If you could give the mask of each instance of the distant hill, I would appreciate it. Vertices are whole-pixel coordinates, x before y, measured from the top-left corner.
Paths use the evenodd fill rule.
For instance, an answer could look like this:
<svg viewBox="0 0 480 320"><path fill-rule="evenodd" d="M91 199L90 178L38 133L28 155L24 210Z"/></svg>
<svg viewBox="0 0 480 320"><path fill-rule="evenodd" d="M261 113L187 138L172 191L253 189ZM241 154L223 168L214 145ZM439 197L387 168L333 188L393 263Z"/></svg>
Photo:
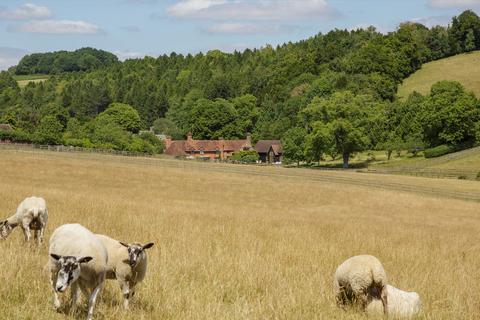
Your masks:
<svg viewBox="0 0 480 320"><path fill-rule="evenodd" d="M405 99L411 92L416 91L425 94L429 93L432 85L437 82L443 80L450 80L457 81L463 84L467 90L473 91L477 98L480 98L480 51L476 51L470 53L458 55L424 64L422 68L406 79L399 88L398 92L398 96Z"/></svg>
<svg viewBox="0 0 480 320"><path fill-rule="evenodd" d="M75 51L61 51L42 53L36 53L24 56L19 63L14 69L16 75L49 74L56 74L64 72L91 71L104 67L107 67L119 62L117 56L109 52L92 48L82 48Z"/></svg>

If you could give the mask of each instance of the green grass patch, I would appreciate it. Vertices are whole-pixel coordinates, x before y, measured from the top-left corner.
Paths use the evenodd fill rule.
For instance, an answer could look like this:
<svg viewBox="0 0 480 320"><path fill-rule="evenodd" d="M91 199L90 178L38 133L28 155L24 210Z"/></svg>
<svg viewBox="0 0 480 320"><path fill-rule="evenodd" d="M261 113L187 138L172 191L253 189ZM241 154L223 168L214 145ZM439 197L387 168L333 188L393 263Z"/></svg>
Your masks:
<svg viewBox="0 0 480 320"><path fill-rule="evenodd" d="M476 96L480 98L480 51L476 51L470 53L458 55L451 57L428 63L423 65L421 69L408 78L404 80L403 84L399 87L398 94L399 98L405 98L414 91L424 94L429 94L432 85L439 81L445 80L456 81L460 82L467 90L473 91Z"/></svg>

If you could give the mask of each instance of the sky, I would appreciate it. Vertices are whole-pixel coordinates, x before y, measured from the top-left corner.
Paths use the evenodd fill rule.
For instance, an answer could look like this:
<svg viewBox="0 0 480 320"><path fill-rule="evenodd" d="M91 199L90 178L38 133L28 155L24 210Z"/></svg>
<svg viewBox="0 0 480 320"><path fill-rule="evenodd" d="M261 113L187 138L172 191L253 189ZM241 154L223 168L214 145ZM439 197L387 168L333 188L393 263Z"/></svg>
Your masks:
<svg viewBox="0 0 480 320"><path fill-rule="evenodd" d="M26 0L0 0L0 71L16 64L22 56L29 53L62 50L73 50L87 46L114 52L121 60L149 55L154 56L174 52L182 54L204 52L214 49L229 52L305 39L320 32L324 33L336 28L351 29L373 25L381 32L393 31L403 21L418 21L428 26L448 24L452 17L469 8L480 13L480 0Z"/></svg>

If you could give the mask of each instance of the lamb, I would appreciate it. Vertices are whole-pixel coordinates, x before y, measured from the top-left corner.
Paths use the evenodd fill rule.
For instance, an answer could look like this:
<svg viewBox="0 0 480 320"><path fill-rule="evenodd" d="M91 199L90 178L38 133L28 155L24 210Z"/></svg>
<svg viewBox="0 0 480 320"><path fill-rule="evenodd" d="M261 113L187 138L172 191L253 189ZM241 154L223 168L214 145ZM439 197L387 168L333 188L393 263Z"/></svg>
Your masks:
<svg viewBox="0 0 480 320"><path fill-rule="evenodd" d="M117 279L124 297L124 309L129 309L129 299L135 295L135 286L144 279L147 268L147 255L145 250L153 247L154 243L150 243L143 245L138 243L128 244L123 243L104 235L97 234L96 236L103 244L107 250L109 258L106 277L108 279Z"/></svg>
<svg viewBox="0 0 480 320"><path fill-rule="evenodd" d="M98 238L90 231L79 224L66 224L57 228L53 233L50 239L49 256L48 266L50 273L50 279L54 295L54 307L58 310L61 305L57 294L64 292L71 286L71 313L75 311L79 291L80 289L89 301L87 320L93 319L93 311L97 297L103 286L106 274L108 255L106 248ZM93 291L89 295L89 289Z"/></svg>
<svg viewBox="0 0 480 320"><path fill-rule="evenodd" d="M398 318L396 319L405 318L411 318L419 314L421 309L421 300L419 295L415 292L409 292L403 291L394 287L390 285L386 287L388 300L387 313L389 317ZM382 306L376 301L372 301L367 308L367 312L370 314L374 314L379 313L379 311Z"/></svg>
<svg viewBox="0 0 480 320"><path fill-rule="evenodd" d="M34 238L40 246L43 241L44 233L48 219L48 212L44 198L34 197L28 197L20 203L15 214L14 214L6 220L0 223L0 238L5 239L9 236L13 229L19 225L22 227L26 243L30 242L31 236L30 230L34 230Z"/></svg>
<svg viewBox="0 0 480 320"><path fill-rule="evenodd" d="M360 255L349 258L338 267L335 273L333 284L336 300L338 305L344 308L349 304L358 304L364 311L372 300L378 299L382 302L384 314L387 312L387 292L386 288L387 282L387 275L381 263L376 257L369 255Z"/></svg>

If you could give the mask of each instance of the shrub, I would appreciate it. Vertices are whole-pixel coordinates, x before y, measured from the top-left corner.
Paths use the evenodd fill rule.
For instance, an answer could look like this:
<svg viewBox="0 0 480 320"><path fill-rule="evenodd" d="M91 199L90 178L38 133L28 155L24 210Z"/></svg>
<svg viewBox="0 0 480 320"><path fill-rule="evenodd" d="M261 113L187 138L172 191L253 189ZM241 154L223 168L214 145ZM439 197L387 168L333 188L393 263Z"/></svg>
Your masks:
<svg viewBox="0 0 480 320"><path fill-rule="evenodd" d="M256 163L259 159L258 153L256 151L252 150L243 150L245 151L240 151L235 153L230 159L234 161L237 161L243 163Z"/></svg>
<svg viewBox="0 0 480 320"><path fill-rule="evenodd" d="M63 126L58 120L55 116L48 115L42 118L40 124L35 133L34 142L41 144L57 145L61 143L62 139L62 134Z"/></svg>
<svg viewBox="0 0 480 320"><path fill-rule="evenodd" d="M480 172L478 172L476 177L477 178L475 179L480 181Z"/></svg>
<svg viewBox="0 0 480 320"><path fill-rule="evenodd" d="M451 153L456 151L456 148L453 147L448 145L440 145L438 146L433 148L427 149L424 152L425 158L432 158L441 156L446 154Z"/></svg>
<svg viewBox="0 0 480 320"><path fill-rule="evenodd" d="M142 132L139 136L142 140L150 144L153 149L153 153L157 153L158 154L163 153L164 149L164 145L163 141L162 141L153 134L150 132Z"/></svg>
<svg viewBox="0 0 480 320"><path fill-rule="evenodd" d="M7 140L12 142L23 143L28 143L32 142L32 137L27 133L20 130L12 130L6 131L0 130L0 140Z"/></svg>

